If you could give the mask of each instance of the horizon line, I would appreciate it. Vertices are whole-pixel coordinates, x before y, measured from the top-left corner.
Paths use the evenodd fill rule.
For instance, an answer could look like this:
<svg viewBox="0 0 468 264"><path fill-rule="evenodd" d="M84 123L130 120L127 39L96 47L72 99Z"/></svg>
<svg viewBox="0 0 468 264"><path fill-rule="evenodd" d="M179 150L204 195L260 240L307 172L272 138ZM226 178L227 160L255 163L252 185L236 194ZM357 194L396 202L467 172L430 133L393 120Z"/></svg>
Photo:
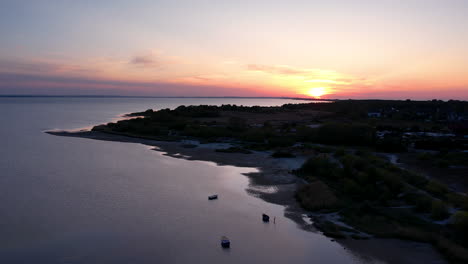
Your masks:
<svg viewBox="0 0 468 264"><path fill-rule="evenodd" d="M363 101L430 101L436 100L441 101L460 101L464 102L468 100L450 99L444 99L446 100L436 98L424 100L407 98L408 99L390 99L368 98L356 98L354 99L350 98L346 99L320 98L315 98L293 97L277 96L279 97L271 96L156 96L134 95L46 95L24 94L6 94L4 95L0 94L0 98L169 98L176 98L211 99L254 99L288 99L293 100L316 101L342 101L346 100Z"/></svg>
<svg viewBox="0 0 468 264"><path fill-rule="evenodd" d="M17 95L13 94L9 94L1 95L0 93L0 98L13 97L71 97L94 98L234 98L257 99L285 99L304 100L311 101L315 100L324 101L333 101L338 99L325 99L305 97L291 97L277 96L279 97L271 96L156 96L134 95L44 95L24 94L26 95L21 94Z"/></svg>

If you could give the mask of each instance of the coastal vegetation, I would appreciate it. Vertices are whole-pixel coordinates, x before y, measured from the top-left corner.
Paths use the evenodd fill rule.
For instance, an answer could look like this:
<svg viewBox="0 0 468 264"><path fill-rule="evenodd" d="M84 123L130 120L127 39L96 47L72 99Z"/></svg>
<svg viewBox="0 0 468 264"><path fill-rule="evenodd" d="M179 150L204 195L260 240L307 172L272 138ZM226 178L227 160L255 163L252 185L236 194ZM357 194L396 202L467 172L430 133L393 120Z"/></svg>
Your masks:
<svg viewBox="0 0 468 264"><path fill-rule="evenodd" d="M400 168L377 156L369 153L356 152L343 155L321 154L308 159L301 168L295 171L297 175L307 180L308 184L300 188L297 193L298 200L304 208L314 211L319 210L324 213L337 212L345 223L362 232L382 237L391 237L431 243L452 257L465 260L468 256L467 241L468 212L464 211L468 206L468 200L466 195L450 191L448 187L434 180L430 180L422 176ZM333 237L344 237L344 233L335 231L338 227L331 227L331 223L324 223L320 228Z"/></svg>
<svg viewBox="0 0 468 264"><path fill-rule="evenodd" d="M193 137L209 139L228 138L257 143L265 143L267 147L286 146L299 142L308 142L337 145L368 146L387 152L405 152L410 145L419 148L442 150L449 148L458 148L465 145L467 141L455 135L463 135L468 132L465 121L468 117L468 103L459 101L391 101L369 100L362 101L346 100L342 101L301 104L287 104L280 107L251 107L231 105L213 106L208 105L192 106L181 106L174 109L148 110L143 112L128 114L135 119L124 120L93 128L99 130L144 136L159 137Z"/></svg>

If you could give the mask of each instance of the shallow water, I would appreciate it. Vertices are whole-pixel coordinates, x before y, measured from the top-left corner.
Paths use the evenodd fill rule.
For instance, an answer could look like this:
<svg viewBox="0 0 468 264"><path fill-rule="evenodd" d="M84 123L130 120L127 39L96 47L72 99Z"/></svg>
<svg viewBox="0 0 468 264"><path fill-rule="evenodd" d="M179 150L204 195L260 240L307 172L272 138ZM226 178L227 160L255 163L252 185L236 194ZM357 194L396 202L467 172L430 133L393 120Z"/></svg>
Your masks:
<svg viewBox="0 0 468 264"><path fill-rule="evenodd" d="M76 129L109 121L123 113L193 104L213 104L276 105L299 101L272 99L213 99L113 98L0 98L1 123L0 136L0 263L242 263L380 263L376 258L357 254L345 249L339 244L319 234L302 230L292 221L284 216L284 208L249 195L246 191L250 180L242 174L256 169L219 166L211 162L191 161L167 157L142 144L111 142L49 135L43 131L55 129ZM231 239L231 250L220 249L219 240L224 234ZM260 220L263 212L276 217L276 223L265 224ZM219 193L219 200L207 201L207 195Z"/></svg>

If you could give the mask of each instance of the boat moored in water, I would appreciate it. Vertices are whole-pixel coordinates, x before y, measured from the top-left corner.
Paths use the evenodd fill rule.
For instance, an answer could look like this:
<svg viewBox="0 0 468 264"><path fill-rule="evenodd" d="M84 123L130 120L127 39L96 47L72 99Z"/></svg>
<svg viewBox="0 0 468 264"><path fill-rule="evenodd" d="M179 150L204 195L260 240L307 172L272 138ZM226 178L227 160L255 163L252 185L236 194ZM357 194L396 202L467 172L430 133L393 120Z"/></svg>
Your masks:
<svg viewBox="0 0 468 264"><path fill-rule="evenodd" d="M269 222L270 217L268 215L264 214L262 214L262 218L263 222Z"/></svg>
<svg viewBox="0 0 468 264"><path fill-rule="evenodd" d="M208 200L213 200L218 199L218 195L216 194L214 195L212 195L208 196Z"/></svg>
<svg viewBox="0 0 468 264"><path fill-rule="evenodd" d="M230 248L230 241L226 236L222 236L224 237L221 237L221 244L222 248Z"/></svg>

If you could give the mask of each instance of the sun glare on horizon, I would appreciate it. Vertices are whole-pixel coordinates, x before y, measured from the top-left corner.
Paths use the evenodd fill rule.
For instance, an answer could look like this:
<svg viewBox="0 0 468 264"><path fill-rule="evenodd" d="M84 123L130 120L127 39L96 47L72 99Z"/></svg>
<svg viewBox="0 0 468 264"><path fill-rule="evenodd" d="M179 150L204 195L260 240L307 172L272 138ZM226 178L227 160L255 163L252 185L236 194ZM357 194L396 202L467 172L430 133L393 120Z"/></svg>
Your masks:
<svg viewBox="0 0 468 264"><path fill-rule="evenodd" d="M305 93L308 95L314 97L319 98L324 95L327 94L327 91L325 87L313 87L315 88L311 88Z"/></svg>

